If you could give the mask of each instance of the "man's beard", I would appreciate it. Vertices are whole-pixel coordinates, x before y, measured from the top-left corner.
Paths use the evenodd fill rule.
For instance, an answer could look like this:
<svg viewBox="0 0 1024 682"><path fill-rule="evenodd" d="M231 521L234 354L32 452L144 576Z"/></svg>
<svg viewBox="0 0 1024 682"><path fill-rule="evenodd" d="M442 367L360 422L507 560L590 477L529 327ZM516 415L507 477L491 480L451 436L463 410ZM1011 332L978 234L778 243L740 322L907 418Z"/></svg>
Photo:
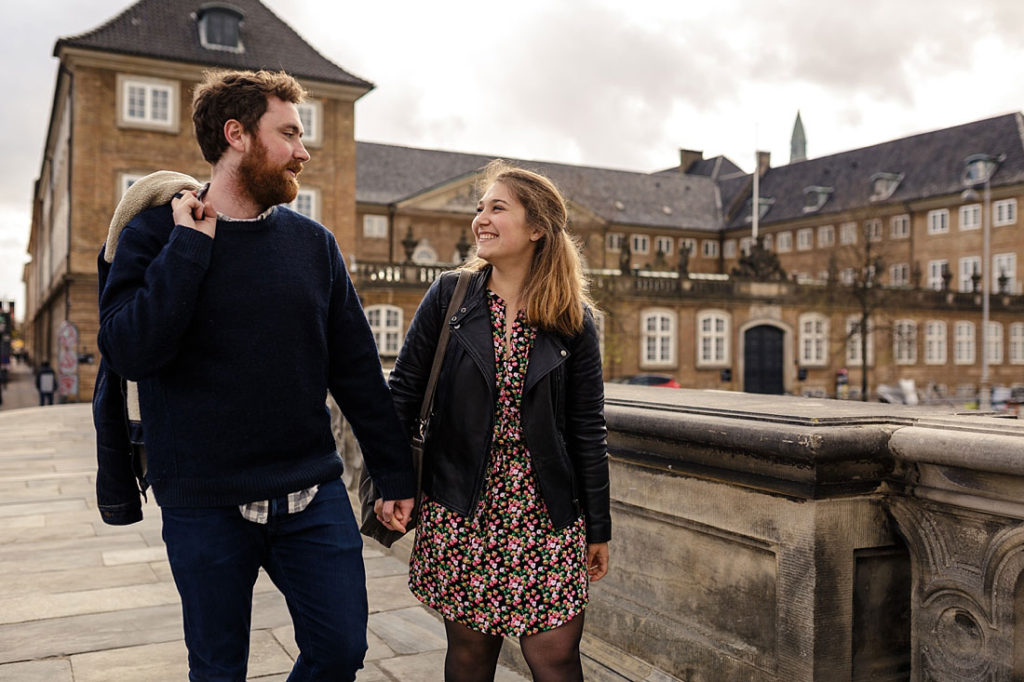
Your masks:
<svg viewBox="0 0 1024 682"><path fill-rule="evenodd" d="M295 200L299 187L297 178L285 172L289 169L295 171L296 175L301 172L303 164L297 160L276 168L267 161L267 149L258 138L254 136L254 145L251 151L243 157L239 166L239 173L244 185L244 189L262 210L275 205L289 203Z"/></svg>

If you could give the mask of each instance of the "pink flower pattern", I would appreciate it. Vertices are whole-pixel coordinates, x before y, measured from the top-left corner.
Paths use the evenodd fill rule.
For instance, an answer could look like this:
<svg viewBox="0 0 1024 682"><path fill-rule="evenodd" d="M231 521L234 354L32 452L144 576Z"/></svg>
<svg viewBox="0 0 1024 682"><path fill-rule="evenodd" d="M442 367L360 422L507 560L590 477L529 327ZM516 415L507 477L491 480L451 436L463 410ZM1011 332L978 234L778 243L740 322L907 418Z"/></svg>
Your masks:
<svg viewBox="0 0 1024 682"><path fill-rule="evenodd" d="M496 366L497 403L492 445L480 501L472 516L463 517L426 497L416 533L409 574L410 589L417 598L449 619L479 632L504 636L526 636L563 625L582 612L588 601L588 579L585 565L586 547L584 520L555 532L537 486L529 452L522 441L520 407L529 357L537 332L526 324L521 310L513 323L509 352L505 348L505 303L496 293L488 292Z"/></svg>

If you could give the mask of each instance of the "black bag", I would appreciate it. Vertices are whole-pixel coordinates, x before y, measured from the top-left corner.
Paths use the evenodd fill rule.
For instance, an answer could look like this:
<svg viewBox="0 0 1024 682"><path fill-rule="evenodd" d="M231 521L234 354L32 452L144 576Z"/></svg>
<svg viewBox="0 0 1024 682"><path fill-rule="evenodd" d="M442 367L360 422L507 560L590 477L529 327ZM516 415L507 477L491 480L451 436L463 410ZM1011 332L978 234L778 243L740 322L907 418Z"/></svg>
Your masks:
<svg viewBox="0 0 1024 682"><path fill-rule="evenodd" d="M424 448L434 396L446 347L450 336L450 327L445 318L442 322L440 335L422 402L420 411L410 443L416 480L416 492L414 506L411 517L406 525L407 531L412 530L417 523L422 500L422 485ZM387 527L378 520L374 509L375 501L381 496L369 475L366 467L362 468L359 481L359 496L361 511L361 521L360 532L388 548L405 534ZM460 275L447 310L457 309L464 299L472 272L464 269Z"/></svg>

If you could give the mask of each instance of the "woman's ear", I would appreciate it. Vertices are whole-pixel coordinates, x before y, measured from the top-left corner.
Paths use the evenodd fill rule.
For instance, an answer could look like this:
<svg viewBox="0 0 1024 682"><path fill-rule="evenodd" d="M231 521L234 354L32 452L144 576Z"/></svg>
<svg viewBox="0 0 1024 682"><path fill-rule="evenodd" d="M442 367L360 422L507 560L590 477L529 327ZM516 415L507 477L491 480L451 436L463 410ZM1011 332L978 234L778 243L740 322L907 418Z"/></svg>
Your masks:
<svg viewBox="0 0 1024 682"><path fill-rule="evenodd" d="M530 240L535 242L539 240L543 235L544 231L538 228L532 230L530 236Z"/></svg>

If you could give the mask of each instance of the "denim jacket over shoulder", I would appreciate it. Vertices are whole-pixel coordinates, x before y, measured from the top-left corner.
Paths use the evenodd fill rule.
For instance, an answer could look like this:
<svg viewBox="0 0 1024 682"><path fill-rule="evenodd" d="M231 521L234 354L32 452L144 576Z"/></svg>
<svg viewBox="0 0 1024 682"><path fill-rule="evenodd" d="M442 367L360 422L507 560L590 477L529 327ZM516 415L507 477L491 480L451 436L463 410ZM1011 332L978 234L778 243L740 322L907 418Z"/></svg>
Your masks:
<svg viewBox="0 0 1024 682"><path fill-rule="evenodd" d="M421 302L390 377L390 385L399 416L406 428L411 428L418 413L442 322L451 325L451 338L445 353L426 445L423 490L433 500L462 515L469 515L480 499L491 443L497 394L495 358L485 285L490 271L486 269L473 276L463 305L457 310L446 310L458 277L448 273L437 280ZM604 542L610 539L609 486L605 422L603 412L603 382L597 332L592 315L588 309L583 330L569 337L539 329L529 360L521 405L522 437L529 452L540 492L555 530L567 527L584 514L588 543Z"/></svg>

